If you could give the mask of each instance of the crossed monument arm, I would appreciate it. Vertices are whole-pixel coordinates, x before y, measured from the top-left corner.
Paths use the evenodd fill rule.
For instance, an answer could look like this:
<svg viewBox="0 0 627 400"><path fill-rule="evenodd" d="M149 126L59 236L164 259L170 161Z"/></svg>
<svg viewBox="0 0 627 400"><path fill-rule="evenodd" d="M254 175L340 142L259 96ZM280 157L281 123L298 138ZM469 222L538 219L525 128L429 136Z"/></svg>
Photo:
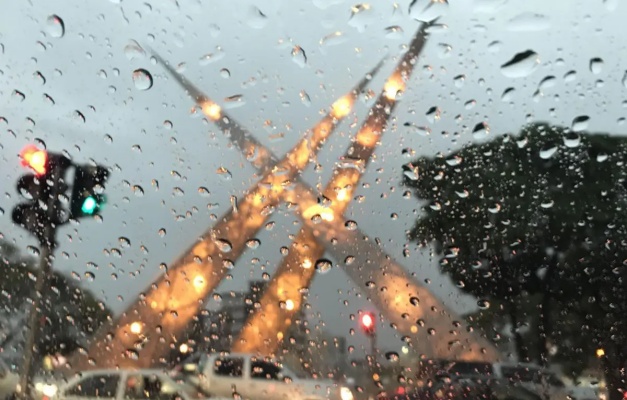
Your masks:
<svg viewBox="0 0 627 400"><path fill-rule="evenodd" d="M494 359L499 356L494 348L476 334L466 329L463 322L375 243L355 227L349 228L343 214L395 107L397 92L403 90L426 39L424 24L414 38L408 50L389 79L376 103L323 193L329 204L318 204L316 192L302 180L299 175L343 117L349 114L356 97L370 79L365 79L350 93L336 101L329 112L281 161L222 111L219 105L211 100L158 57L178 83L186 89L208 118L216 123L263 177L236 206L232 209L130 307L117 321L113 321L97 335L90 347L72 360L74 368L99 368L119 366L148 367L159 363L174 346L188 324L198 313L208 295L212 293L245 250L246 244L264 224L274 208L281 200L296 204L304 226L261 299L261 306L249 319L234 346L234 350L272 354L302 303L301 288L308 288L315 274L314 263L327 251L340 263L355 285L361 289L388 320L410 343L415 351L428 357L466 359ZM373 289L367 282L376 282ZM379 71L380 63L372 73Z"/></svg>

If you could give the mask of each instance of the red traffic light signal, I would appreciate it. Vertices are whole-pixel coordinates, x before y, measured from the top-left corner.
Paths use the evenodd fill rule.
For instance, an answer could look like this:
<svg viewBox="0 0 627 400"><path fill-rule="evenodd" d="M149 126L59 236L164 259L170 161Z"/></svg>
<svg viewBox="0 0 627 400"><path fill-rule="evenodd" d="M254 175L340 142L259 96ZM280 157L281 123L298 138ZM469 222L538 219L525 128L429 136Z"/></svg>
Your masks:
<svg viewBox="0 0 627 400"><path fill-rule="evenodd" d="M366 312L361 315L360 319L360 323L361 327L365 334L369 335L373 335L375 333L376 327L376 323L374 314L370 312Z"/></svg>
<svg viewBox="0 0 627 400"><path fill-rule="evenodd" d="M39 176L46 174L47 170L47 166L48 156L46 151L40 149L33 145L29 145L24 148L20 153L20 157L22 160L22 165L30 168Z"/></svg>

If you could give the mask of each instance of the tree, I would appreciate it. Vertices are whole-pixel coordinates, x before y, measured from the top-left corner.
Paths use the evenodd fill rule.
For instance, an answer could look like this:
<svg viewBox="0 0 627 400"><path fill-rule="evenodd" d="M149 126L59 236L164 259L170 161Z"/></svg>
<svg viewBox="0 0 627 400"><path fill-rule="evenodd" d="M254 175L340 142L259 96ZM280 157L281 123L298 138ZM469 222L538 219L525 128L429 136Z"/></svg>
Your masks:
<svg viewBox="0 0 627 400"><path fill-rule="evenodd" d="M71 278L59 272L53 272L45 298L40 328L44 332L38 345L39 357L49 354L57 354L68 355L84 343L111 315L110 310L89 291L81 287ZM24 324L19 322L29 310L28 305L32 294L33 280L36 275L36 259L22 255L14 245L5 241L0 241L0 263L3 277L0 281L0 319L5 321L0 327L12 326L10 330L3 332L0 328L0 349L7 343L20 347L15 343L23 337L20 331Z"/></svg>
<svg viewBox="0 0 627 400"><path fill-rule="evenodd" d="M518 135L504 135L486 143L470 145L446 157L440 154L433 158L421 158L405 167L404 183L413 188L417 197L426 202L423 212L409 236L423 244L433 243L437 253L441 255L441 270L452 277L464 291L477 297L480 303L492 300L501 304L516 328L520 321L520 299L530 295L539 296L536 331L539 338L536 352L541 363L547 362L547 340L553 335L566 342L579 343L574 336L581 333L565 328L575 320L589 320L604 316L603 324L589 325L589 337L616 350L607 360L609 383L618 388L615 374L626 359L627 351L618 344L625 339L621 312L627 287L619 267L627 257L620 244L627 240L627 198L625 189L627 141L625 137L602 134L587 134L545 124L533 124L523 128Z"/></svg>

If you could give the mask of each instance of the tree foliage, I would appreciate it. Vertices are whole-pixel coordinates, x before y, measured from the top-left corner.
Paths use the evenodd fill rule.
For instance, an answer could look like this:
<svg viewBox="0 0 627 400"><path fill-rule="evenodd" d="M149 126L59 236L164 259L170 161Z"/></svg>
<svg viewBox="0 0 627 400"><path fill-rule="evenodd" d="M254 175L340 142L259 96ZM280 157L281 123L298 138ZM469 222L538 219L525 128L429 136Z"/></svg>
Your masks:
<svg viewBox="0 0 627 400"><path fill-rule="evenodd" d="M88 290L79 286L74 280L60 272L53 272L45 292L40 323L41 332L39 346L39 353L44 354L59 353L68 354L86 341L106 320L111 315L110 310ZM3 277L0 281L0 313L7 320L24 317L30 306L32 299L36 294L32 292L37 273L36 264L36 259L27 257L21 254L17 248L8 242L0 242L0 261ZM16 336L16 332L4 332L5 335L20 338L21 333ZM4 339L0 335L0 343ZM17 328L22 328L24 322Z"/></svg>
<svg viewBox="0 0 627 400"><path fill-rule="evenodd" d="M523 128L517 135L504 135L485 143L472 144L447 156L425 157L405 166L404 183L413 188L418 198L425 202L422 213L409 236L423 244L433 244L441 256L440 267L465 291L481 299L492 299L504 305L506 311L521 314L517 308L523 295L542 295L535 316L524 316L526 323L541 315L539 336L559 336L559 342L581 346L581 337L587 338L591 346L612 346L620 353L626 353L624 317L627 305L627 195L626 187L627 137L591 134L543 124L533 124ZM550 315L556 323L550 327L544 326ZM572 327L579 323L583 333Z"/></svg>

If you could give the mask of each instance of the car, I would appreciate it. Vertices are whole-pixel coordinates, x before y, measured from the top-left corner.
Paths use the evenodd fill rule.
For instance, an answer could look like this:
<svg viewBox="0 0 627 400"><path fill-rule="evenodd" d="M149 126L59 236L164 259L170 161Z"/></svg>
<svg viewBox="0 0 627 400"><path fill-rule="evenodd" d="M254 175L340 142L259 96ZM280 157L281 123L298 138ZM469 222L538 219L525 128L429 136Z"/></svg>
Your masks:
<svg viewBox="0 0 627 400"><path fill-rule="evenodd" d="M17 386L19 382L19 376L9 368L9 366L0 358L0 400L4 399L8 399L12 397L16 391Z"/></svg>
<svg viewBox="0 0 627 400"><path fill-rule="evenodd" d="M161 370L115 370L110 369L106 370L91 370L69 379L66 383L57 385L49 384L40 390L45 391L41 397L42 400L79 400L99 398L121 400L144 400L148 399L167 400L192 400L213 397L197 390L174 376Z"/></svg>
<svg viewBox="0 0 627 400"><path fill-rule="evenodd" d="M349 388L328 380L317 380L298 377L289 368L269 358L258 357L253 354L198 354L186 360L176 369L187 376L188 381L207 393L213 393L220 396L231 397L237 394L244 398L249 398L257 400L318 400L326 399L335 400L354 400L353 393Z"/></svg>

